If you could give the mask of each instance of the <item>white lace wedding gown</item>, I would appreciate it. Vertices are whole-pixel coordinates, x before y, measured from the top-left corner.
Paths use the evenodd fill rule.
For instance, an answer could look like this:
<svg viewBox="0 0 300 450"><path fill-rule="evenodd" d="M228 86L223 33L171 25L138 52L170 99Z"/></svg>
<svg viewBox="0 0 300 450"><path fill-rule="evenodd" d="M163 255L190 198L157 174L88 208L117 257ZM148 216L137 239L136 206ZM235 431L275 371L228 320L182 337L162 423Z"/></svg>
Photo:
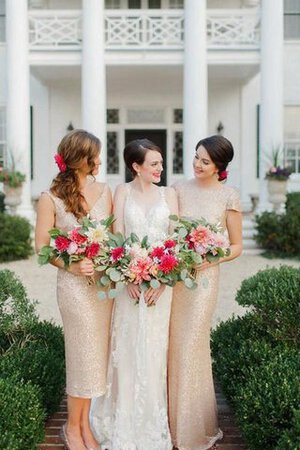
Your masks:
<svg viewBox="0 0 300 450"><path fill-rule="evenodd" d="M167 356L171 299L172 288L167 287L154 307L147 307L142 294L138 305L127 295L127 290L123 290L115 300L115 305L112 328L110 361L108 368L107 391L106 395L93 400L91 411L91 424L96 437L100 441L103 450L172 450L172 445L169 430L167 408ZM164 196L164 188L160 187L160 199L158 203L149 209L145 215L141 208L133 198L129 184L124 209L125 233L127 237L132 231L141 238L148 234L149 241L154 243L165 238L168 233L170 212Z"/></svg>

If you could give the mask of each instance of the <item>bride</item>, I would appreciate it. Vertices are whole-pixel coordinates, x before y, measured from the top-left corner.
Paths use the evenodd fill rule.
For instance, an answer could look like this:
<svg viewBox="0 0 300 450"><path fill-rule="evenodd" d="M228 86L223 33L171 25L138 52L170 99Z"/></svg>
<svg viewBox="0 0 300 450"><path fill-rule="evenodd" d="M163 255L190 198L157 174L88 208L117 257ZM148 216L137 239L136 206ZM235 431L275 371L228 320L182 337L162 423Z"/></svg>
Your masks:
<svg viewBox="0 0 300 450"><path fill-rule="evenodd" d="M172 445L169 431L167 409L167 388L166 379L170 308L171 304L171 287L162 286L155 290L150 288L143 293L137 285L131 284L116 297L112 328L110 360L108 369L107 392L105 397L95 399L92 404L91 421L93 429L103 448L111 450L172 450ZM116 190L114 204L114 212L116 219L113 231L124 233L127 237L132 231L141 238L147 235L151 244L165 239L169 232L169 214L177 214L177 200L175 191L171 188L154 186L159 183L163 166L163 162L160 148L147 139L131 141L124 149L124 157L126 165L132 173L134 181L119 186Z"/></svg>

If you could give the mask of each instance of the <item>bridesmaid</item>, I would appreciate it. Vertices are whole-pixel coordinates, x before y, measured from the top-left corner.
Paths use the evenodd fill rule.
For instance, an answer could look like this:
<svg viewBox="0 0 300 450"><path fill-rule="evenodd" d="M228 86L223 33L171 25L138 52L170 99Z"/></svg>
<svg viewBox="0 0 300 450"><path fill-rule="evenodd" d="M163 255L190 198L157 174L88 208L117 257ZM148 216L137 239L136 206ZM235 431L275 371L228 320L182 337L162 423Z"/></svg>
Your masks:
<svg viewBox="0 0 300 450"><path fill-rule="evenodd" d="M93 263L86 258L79 262L73 262L67 269L61 259L52 260L52 264L58 268L57 289L57 296L63 324L65 342L68 407L68 419L62 430L62 436L66 448L73 450L95 450L100 448L90 428L89 415L91 398L103 395L106 390L106 377L108 353L108 346L112 305L111 301L100 301L97 296L97 289L95 285L88 285L86 276L94 276ZM53 181L49 191L42 193L38 205L36 231L36 249L38 253L43 245L49 245L49 229L57 227L67 231L79 225L82 217L88 214L93 218L100 220L111 214L112 204L110 188L105 184L96 182L94 177L99 173L100 159L100 142L98 138L83 130L74 130L64 137L58 147L58 153L55 157L60 171Z"/></svg>
<svg viewBox="0 0 300 450"><path fill-rule="evenodd" d="M174 289L171 317L168 378L169 384L169 415L172 440L174 447L180 450L206 450L212 448L217 440L222 438L222 432L218 427L216 402L212 374L210 348L210 334L211 322L218 295L219 263L232 260L239 256L242 250L242 220L238 193L232 188L219 183L227 178L226 169L234 154L232 144L223 136L212 136L198 142L193 163L194 171L194 178L175 186L178 196L180 216L195 218L203 217L213 223L220 222L224 230L228 232L230 243L230 256L220 259L218 264L205 261L198 267L197 277L198 287L193 291L188 290L182 283L178 283Z"/></svg>

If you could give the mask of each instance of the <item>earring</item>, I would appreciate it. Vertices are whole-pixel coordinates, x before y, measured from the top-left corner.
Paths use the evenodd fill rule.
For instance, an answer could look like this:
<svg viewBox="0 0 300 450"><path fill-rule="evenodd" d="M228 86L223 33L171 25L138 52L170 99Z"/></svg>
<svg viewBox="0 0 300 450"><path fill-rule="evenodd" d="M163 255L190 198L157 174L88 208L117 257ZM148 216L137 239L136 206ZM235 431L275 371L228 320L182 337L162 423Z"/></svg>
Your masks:
<svg viewBox="0 0 300 450"><path fill-rule="evenodd" d="M137 172L137 175L140 176L140 172Z"/></svg>

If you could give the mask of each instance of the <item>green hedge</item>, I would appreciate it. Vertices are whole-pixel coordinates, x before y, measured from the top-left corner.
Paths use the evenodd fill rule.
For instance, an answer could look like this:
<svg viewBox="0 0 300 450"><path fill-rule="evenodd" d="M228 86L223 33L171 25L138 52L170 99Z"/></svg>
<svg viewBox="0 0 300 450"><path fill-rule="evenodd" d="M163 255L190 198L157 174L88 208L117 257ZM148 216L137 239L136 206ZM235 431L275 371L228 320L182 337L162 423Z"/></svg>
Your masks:
<svg viewBox="0 0 300 450"><path fill-rule="evenodd" d="M28 258L33 252L31 242L31 225L27 219L17 216L11 216L0 212L0 262L5 262Z"/></svg>
<svg viewBox="0 0 300 450"><path fill-rule="evenodd" d="M243 282L236 298L239 304L251 308L244 317L233 318L219 325L212 335L212 350L214 361L214 371L225 393L233 404L239 426L250 450L297 449L297 434L299 430L295 411L300 403L300 385L295 381L299 379L300 367L300 353L299 338L300 334L299 315L300 300L299 296L300 276L300 269L284 266L279 269L268 269L260 272ZM284 447L287 442L291 443Z"/></svg>
<svg viewBox="0 0 300 450"><path fill-rule="evenodd" d="M256 233L255 238L258 245L265 249L270 255L277 256L286 257L290 256L295 257L300 257L300 193L296 193L288 194L285 214L277 214L274 212L266 212L256 216Z"/></svg>
<svg viewBox="0 0 300 450"><path fill-rule="evenodd" d="M5 197L4 193L0 191L0 213L4 213L5 209L4 199Z"/></svg>
<svg viewBox="0 0 300 450"><path fill-rule="evenodd" d="M44 425L45 415L40 398L40 392L38 387L29 382L26 383L13 377L4 379L0 378L0 448L4 450L32 450L36 448L37 443L42 442L44 437Z"/></svg>
<svg viewBox="0 0 300 450"><path fill-rule="evenodd" d="M300 450L300 409L294 411L291 428L290 428L284 432L276 448L276 450Z"/></svg>
<svg viewBox="0 0 300 450"><path fill-rule="evenodd" d="M35 303L29 300L26 291L18 278L10 270L2 270L0 274L0 411L0 448L12 450L32 450L42 440L45 417L57 410L64 393L65 379L64 346L62 328L46 321L40 322L35 311ZM15 389L9 389L13 383Z"/></svg>

